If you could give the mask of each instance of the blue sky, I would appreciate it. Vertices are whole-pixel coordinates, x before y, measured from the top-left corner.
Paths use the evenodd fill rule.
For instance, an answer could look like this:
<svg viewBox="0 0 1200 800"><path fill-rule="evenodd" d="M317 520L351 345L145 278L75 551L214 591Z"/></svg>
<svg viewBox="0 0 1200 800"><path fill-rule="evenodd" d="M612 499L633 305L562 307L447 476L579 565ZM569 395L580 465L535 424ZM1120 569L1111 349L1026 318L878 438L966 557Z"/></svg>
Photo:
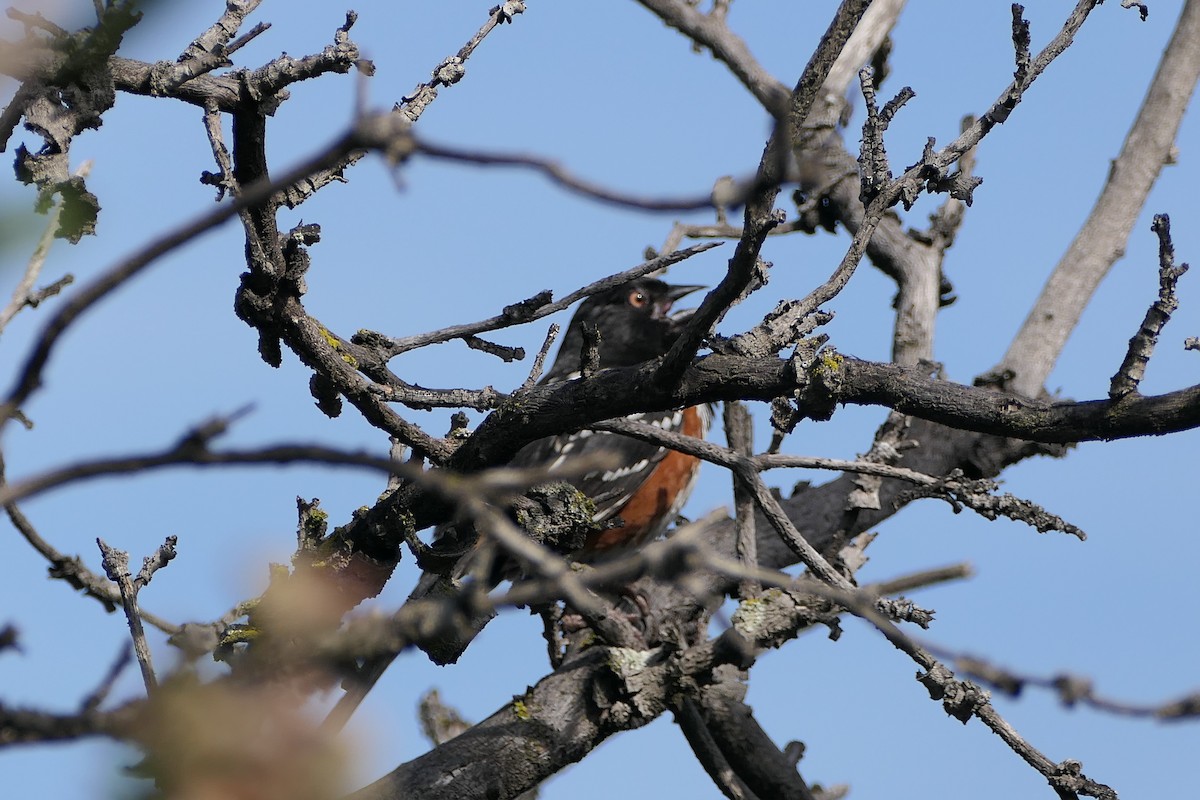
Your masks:
<svg viewBox="0 0 1200 800"><path fill-rule="evenodd" d="M1087 674L1109 696L1149 704L1194 691L1200 674L1200 625L1191 609L1199 547L1190 506L1200 436L1082 445L1063 460L1033 460L1006 472L1004 489L1041 503L1089 532L1087 543L1003 521L988 523L929 500L912 506L880 528L863 581L968 560L977 576L913 596L938 614L927 640L1033 674ZM421 136L442 143L549 155L590 179L646 195L706 191L718 176L751 172L769 132L767 117L724 68L632 3L530 2L527 14L489 36L470 61L463 82L443 92L419 123ZM661 246L675 217L615 209L564 193L532 174L416 160L394 172L373 156L281 222L322 225L309 276L309 311L343 336L364 327L400 336L485 317L546 287L560 294L640 262L645 246ZM226 440L229 446L301 441L384 452L386 439L350 412L330 421L312 406L305 369L288 353L277 371L257 358L255 334L231 313L242 263L241 231L232 222L172 254L89 313L66 337L27 412L36 428L9 431L3 444L10 480L79 458L160 448L212 415L255 404ZM1076 41L980 149L977 173L985 180L945 265L960 300L941 314L936 352L951 378L965 382L994 365L1096 196L1183 4L1158 0L1145 24L1113 2L1096 9ZM956 723L913 681L914 665L866 626L851 620L836 644L814 632L758 661L749 700L776 741L805 740L804 775L825 784L851 783L854 798L937 796L1051 796L1043 781L978 722ZM299 468L210 471L183 469L79 485L28 502L24 508L47 540L98 568L97 535L140 558L175 533L181 554L143 594L144 606L173 620L210 619L262 589L269 561L286 562L294 545L295 496L319 497L335 524L379 494L377 475ZM83 283L151 237L212 207L213 193L196 179L214 166L196 107L122 95L100 129L77 138L71 161L95 160L89 186L103 204L97 237L53 249L43 283L70 271ZM915 162L927 137L953 139L962 115L986 108L1012 76L1009 3L920 2L907 9L897 30L886 96L909 84L917 94L893 123L886 143L896 168ZM515 611L494 622L454 669L433 668L419 654L402 656L351 726L357 786L427 749L416 726L415 701L432 686L472 720L488 715L547 671L537 620ZM124 621L45 578L44 563L18 541L9 547L0 609L22 632L23 652L0 657L4 701L69 711L95 685L126 636ZM1149 229L1151 213L1170 212L1180 262L1200 254L1198 121L1192 112L1179 135L1179 162L1165 170L1126 250L1066 349L1047 387L1073 399L1101 398L1157 288L1157 244ZM1031 690L1017 700L995 698L1001 712L1052 760L1074 759L1125 797L1180 796L1200 738L1195 722L1169 725L1064 708ZM362 1L352 36L378 70L364 85L370 107L389 108L476 31L492 4ZM719 796L666 716L645 729L621 735L546 785L543 798ZM0 771L13 796L80 798L124 791L119 772L135 755L103 743L0 750ZM738 0L729 21L774 76L793 85L836 4ZM330 76L297 87L268 127L275 171L322 147L344 129L352 110L356 77ZM778 298L802 296L837 264L847 237L824 234L770 240L771 284L723 323L722 333L741 331ZM827 308L838 315L826 330L842 353L878 360L889 354L891 284L866 265ZM329 44L345 8L312 2L265 3L253 18L274 26L239 54L237 63L255 66L283 52L302 55ZM518 385L528 371L451 343L408 354L392 365L404 378L429 385ZM124 56L171 60L222 11L223 2L162 3L126 42ZM1200 363L1180 342L1200 332L1200 293L1191 274L1142 389L1153 394L1196 384ZM881 409L844 408L829 423L803 425L789 442L792 453L849 457L866 450ZM26 214L32 191L0 183L0 206L21 231L0 250L3 286L13 285L42 223ZM47 315L44 309L21 314L1 339L0 381L7 381ZM714 284L732 247L728 244L674 269L674 281ZM698 514L729 503L728 476L709 467L687 511ZM1071 3L1029 4L1035 50L1052 37ZM544 321L494 337L535 350L549 322ZM407 560L379 604L398 605L416 578ZM903 217L920 228L938 201L926 198ZM446 430L445 415L408 413L435 434ZM769 475L783 489L822 474ZM116 694L138 693L137 671L129 671ZM170 650L157 638L159 665L170 664ZM845 136L857 143L859 113Z"/></svg>

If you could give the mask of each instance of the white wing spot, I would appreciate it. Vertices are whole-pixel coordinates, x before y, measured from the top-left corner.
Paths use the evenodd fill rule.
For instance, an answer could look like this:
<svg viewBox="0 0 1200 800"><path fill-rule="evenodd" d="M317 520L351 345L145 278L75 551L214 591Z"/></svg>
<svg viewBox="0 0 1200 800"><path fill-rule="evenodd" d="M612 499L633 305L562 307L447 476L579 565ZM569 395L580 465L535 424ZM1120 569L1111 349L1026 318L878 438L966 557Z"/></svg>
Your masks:
<svg viewBox="0 0 1200 800"><path fill-rule="evenodd" d="M614 481L645 470L650 463L649 459L642 459L634 464L614 470L607 471L602 474L601 479L606 482Z"/></svg>
<svg viewBox="0 0 1200 800"><path fill-rule="evenodd" d="M652 424L665 430L675 430L681 428L683 418L682 411L677 410L670 417L662 417L655 420Z"/></svg>

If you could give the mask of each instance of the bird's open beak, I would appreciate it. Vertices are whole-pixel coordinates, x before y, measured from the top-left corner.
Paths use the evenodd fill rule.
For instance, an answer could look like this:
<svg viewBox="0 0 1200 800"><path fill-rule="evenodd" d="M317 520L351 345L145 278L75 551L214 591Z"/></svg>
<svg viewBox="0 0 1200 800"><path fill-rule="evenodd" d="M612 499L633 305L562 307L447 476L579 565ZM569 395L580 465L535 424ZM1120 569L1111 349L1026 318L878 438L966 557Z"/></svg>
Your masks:
<svg viewBox="0 0 1200 800"><path fill-rule="evenodd" d="M673 302L699 290L708 288L702 285L675 285L669 287L666 297Z"/></svg>
<svg viewBox="0 0 1200 800"><path fill-rule="evenodd" d="M665 302L660 303L656 311L655 316L661 318L668 316L674 302L690 294L699 290L708 288L702 285L673 285L668 287L665 297ZM677 312L672 318L684 313L690 314L695 309L691 309L685 312Z"/></svg>

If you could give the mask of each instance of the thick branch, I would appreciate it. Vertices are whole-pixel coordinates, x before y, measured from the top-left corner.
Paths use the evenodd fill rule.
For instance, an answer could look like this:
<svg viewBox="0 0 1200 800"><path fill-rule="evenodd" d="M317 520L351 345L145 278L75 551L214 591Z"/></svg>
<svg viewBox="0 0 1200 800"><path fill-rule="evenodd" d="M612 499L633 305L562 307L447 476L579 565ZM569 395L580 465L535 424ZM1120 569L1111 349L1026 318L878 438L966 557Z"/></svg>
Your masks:
<svg viewBox="0 0 1200 800"><path fill-rule="evenodd" d="M501 800L512 797L547 778L565 766L583 758L598 743L619 730L633 725L615 725L618 713L638 715L628 700L602 709L592 699L613 693L605 648L593 648L567 668L552 673L485 720L419 758L402 765L378 781L350 796L350 800L397 800L414 797L430 800Z"/></svg>
<svg viewBox="0 0 1200 800"><path fill-rule="evenodd" d="M706 726L735 773L757 797L793 800L813 800L813 794L797 772L795 766L775 744L754 717L751 709L743 700L744 689L730 668L726 667L719 674L719 680L699 693L698 704Z"/></svg>
<svg viewBox="0 0 1200 800"><path fill-rule="evenodd" d="M712 355L698 361L686 371L674 392L655 385L652 366L602 372L590 379L534 388L522 398L520 416L499 408L456 453L449 465L468 471L504 461L528 441L565 430L585 428L591 423L643 411L662 410L697 403L737 399L765 401L799 392L798 406L815 419L826 419L836 404L878 405L961 430L1049 443L1106 440L1187 430L1200 425L1200 385L1159 396L1132 398L1118 405L1108 400L1077 402L1043 402L932 378L921 370L827 354L806 370L789 360Z"/></svg>

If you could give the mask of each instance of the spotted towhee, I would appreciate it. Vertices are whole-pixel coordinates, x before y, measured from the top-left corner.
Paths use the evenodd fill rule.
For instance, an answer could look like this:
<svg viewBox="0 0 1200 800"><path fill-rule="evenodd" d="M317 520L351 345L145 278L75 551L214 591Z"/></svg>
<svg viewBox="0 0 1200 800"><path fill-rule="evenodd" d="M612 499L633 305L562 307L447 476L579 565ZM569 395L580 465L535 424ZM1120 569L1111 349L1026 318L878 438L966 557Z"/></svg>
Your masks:
<svg viewBox="0 0 1200 800"><path fill-rule="evenodd" d="M584 430L534 441L518 452L512 466L543 468L552 475L560 471L595 504L594 520L606 524L589 536L574 557L587 560L622 549L637 547L658 537L676 517L693 488L700 464L698 458L652 444L609 432ZM586 340L585 327L591 325L599 335L596 347L599 369L633 366L664 355L677 338L689 314L670 314L673 303L703 286L669 285L654 278L640 278L584 299L569 324L554 363L543 379L543 384L580 378ZM712 414L706 405L670 411L634 414L630 418L695 437L704 437ZM384 656L365 663L327 722L334 729L340 727L395 656ZM420 645L436 663L455 662L473 637L492 615L488 612L472 623L474 630ZM604 460L616 465L582 474L570 467L573 460L605 453L616 456ZM411 595L414 600L443 592L436 586L444 579L427 572ZM446 586L452 592L454 582L475 571L471 565L475 551L462 558ZM491 564L483 581L492 585L509 572L504 565Z"/></svg>
<svg viewBox="0 0 1200 800"><path fill-rule="evenodd" d="M512 466L545 468L550 474L563 469L573 485L595 502L595 522L606 523L606 528L591 534L576 557L588 559L620 549L635 548L660 536L677 515L693 489L700 459L653 444L608 432L583 430L534 441L522 449L513 459ZM633 366L665 354L676 339L690 314L670 314L673 302L703 287L690 285L669 285L654 278L641 278L588 297L576 311L563 338L557 358L541 382L550 383L580 378L586 326L593 326L598 335L597 355L599 369ZM694 437L704 437L712 415L706 405L669 411L635 414L628 418ZM613 467L570 476L572 460L610 453Z"/></svg>

